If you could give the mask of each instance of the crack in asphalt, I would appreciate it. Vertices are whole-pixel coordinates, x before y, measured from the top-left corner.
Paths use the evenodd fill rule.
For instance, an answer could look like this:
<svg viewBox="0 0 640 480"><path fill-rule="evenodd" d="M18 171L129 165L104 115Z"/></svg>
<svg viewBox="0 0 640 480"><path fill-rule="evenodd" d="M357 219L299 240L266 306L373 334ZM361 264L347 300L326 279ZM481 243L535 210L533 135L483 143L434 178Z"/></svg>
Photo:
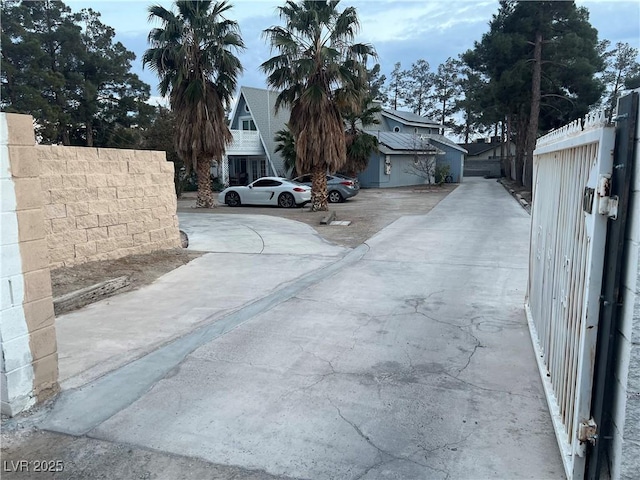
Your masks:
<svg viewBox="0 0 640 480"><path fill-rule="evenodd" d="M432 448L426 448L424 445L418 444L418 449L416 453L421 450L425 453L424 457L427 462L429 460L427 456L428 454L454 446L460 445L466 442L474 433L469 433L462 439L456 442L448 442L442 445ZM439 468L437 467L431 466L429 467L444 474L445 474L445 480L450 479L450 473L448 470Z"/></svg>
<svg viewBox="0 0 640 480"><path fill-rule="evenodd" d="M444 292L442 291L439 292L434 292L425 298L417 297L406 300L406 304L414 308L414 313L439 323L445 324L458 329L462 332L471 337L475 342L473 349L470 353L464 366L460 369L458 371L456 378L470 365L472 359L478 348L482 347L482 345L478 338L468 330L473 326L473 321L465 325L461 325L437 319L419 310L420 306L424 304L433 294Z"/></svg>

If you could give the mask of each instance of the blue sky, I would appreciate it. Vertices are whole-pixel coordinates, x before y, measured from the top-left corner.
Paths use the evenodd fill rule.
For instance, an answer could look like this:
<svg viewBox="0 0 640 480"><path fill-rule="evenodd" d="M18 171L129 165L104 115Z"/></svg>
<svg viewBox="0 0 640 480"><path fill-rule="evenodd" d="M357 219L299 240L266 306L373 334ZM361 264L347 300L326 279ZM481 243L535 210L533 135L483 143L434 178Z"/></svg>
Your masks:
<svg viewBox="0 0 640 480"><path fill-rule="evenodd" d="M388 75L396 62L401 62L403 68L409 68L414 61L421 58L428 61L433 71L449 57L455 57L473 46L488 29L488 23L498 8L498 0L465 1L461 0L342 0L341 7L352 5L357 8L362 27L358 40L373 44L378 54L383 73ZM146 39L149 31L154 25L148 22L148 7L153 4L159 4L171 9L172 1L128 0L105 0L85 1L67 0L67 4L75 11L89 7L102 14L102 21L116 30L116 39L137 55L132 69L146 82L152 86L152 94L156 95L157 79L151 71L142 69L141 57L148 45ZM240 80L242 86L265 87L264 75L259 71L259 65L270 57L270 50L261 35L264 29L280 23L275 8L283 3L271 0L232 0L233 7L227 17L238 21L247 49L239 55L245 70ZM598 30L600 39L609 39L612 43L625 42L640 49L640 1L592 0L576 2L589 10L591 24Z"/></svg>

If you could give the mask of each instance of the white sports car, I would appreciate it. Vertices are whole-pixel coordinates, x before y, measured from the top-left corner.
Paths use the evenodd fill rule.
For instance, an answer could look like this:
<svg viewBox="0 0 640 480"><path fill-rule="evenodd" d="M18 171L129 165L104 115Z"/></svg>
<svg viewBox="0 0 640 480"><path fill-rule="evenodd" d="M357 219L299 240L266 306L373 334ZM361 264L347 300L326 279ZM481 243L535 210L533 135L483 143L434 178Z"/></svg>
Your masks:
<svg viewBox="0 0 640 480"><path fill-rule="evenodd" d="M274 177L263 177L246 186L231 186L220 192L218 199L219 203L224 203L232 207L243 205L271 205L286 208L301 206L307 203L311 200L311 187L284 178Z"/></svg>

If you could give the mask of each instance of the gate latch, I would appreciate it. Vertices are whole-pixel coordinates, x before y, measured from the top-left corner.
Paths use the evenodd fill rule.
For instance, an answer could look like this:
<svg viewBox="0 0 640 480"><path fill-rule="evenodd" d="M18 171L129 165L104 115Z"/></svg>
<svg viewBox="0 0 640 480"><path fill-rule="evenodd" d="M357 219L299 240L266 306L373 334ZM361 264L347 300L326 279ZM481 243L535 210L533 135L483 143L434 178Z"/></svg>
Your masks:
<svg viewBox="0 0 640 480"><path fill-rule="evenodd" d="M578 439L582 445L587 442L594 446L598 438L597 429L597 425L592 417L588 421L584 421L579 424L578 433Z"/></svg>
<svg viewBox="0 0 640 480"><path fill-rule="evenodd" d="M605 215L614 220L617 220L618 206L618 196L610 196L611 188L611 175L608 174L604 175L600 175L598 181L597 193L598 199L598 214Z"/></svg>

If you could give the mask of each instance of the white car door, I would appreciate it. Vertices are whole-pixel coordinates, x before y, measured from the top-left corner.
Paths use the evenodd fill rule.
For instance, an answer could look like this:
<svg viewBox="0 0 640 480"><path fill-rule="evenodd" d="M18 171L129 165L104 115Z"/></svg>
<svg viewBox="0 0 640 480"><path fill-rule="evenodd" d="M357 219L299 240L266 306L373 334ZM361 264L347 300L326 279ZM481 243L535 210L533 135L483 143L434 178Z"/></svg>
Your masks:
<svg viewBox="0 0 640 480"><path fill-rule="evenodd" d="M275 191L281 182L270 179L259 179L250 185L248 190L249 203L258 205L273 204L277 202L277 198L274 203Z"/></svg>

